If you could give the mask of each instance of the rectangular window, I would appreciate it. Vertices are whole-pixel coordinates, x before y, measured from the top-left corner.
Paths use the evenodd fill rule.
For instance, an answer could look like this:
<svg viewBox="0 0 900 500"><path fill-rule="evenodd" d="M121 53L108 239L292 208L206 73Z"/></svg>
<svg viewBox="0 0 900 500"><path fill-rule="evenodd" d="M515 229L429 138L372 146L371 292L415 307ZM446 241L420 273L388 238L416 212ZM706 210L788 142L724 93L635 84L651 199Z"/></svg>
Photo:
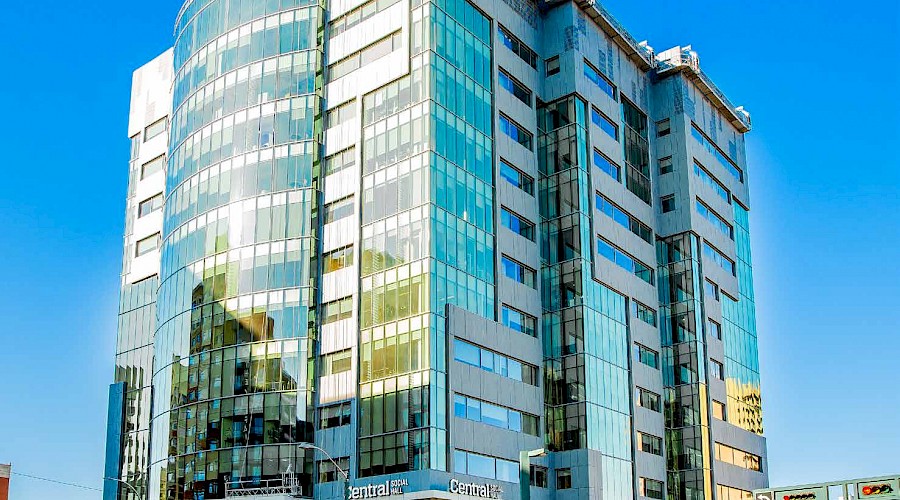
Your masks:
<svg viewBox="0 0 900 500"><path fill-rule="evenodd" d="M162 193L160 193L140 203L138 209L138 218L145 216L158 210L162 207L164 198Z"/></svg>
<svg viewBox="0 0 900 500"><path fill-rule="evenodd" d="M499 71L498 80L500 87L505 89L520 101L531 107L532 99L532 92L524 85L519 82L507 73L501 68Z"/></svg>
<svg viewBox="0 0 900 500"><path fill-rule="evenodd" d="M533 269L505 255L502 255L501 260L501 265L504 275L516 281L532 288L536 288L536 271Z"/></svg>
<svg viewBox="0 0 900 500"><path fill-rule="evenodd" d="M131 136L130 159L132 161L138 159L140 152L141 134L139 133L132 137Z"/></svg>
<svg viewBox="0 0 900 500"><path fill-rule="evenodd" d="M716 460L753 471L762 472L761 457L751 453L717 442L715 444L715 456Z"/></svg>
<svg viewBox="0 0 900 500"><path fill-rule="evenodd" d="M354 249L352 245L349 245L323 254L323 275L353 265L354 257Z"/></svg>
<svg viewBox="0 0 900 500"><path fill-rule="evenodd" d="M638 442L639 449L644 452L655 455L662 456L662 439L659 437L641 432L637 432Z"/></svg>
<svg viewBox="0 0 900 500"><path fill-rule="evenodd" d="M548 488L548 468L541 466L532 464L530 467L530 485L535 487Z"/></svg>
<svg viewBox="0 0 900 500"><path fill-rule="evenodd" d="M322 324L326 324L352 317L352 296L341 299L326 303L321 305L321 320Z"/></svg>
<svg viewBox="0 0 900 500"><path fill-rule="evenodd" d="M322 370L321 375L324 376L332 375L349 371L351 368L351 349L347 349L337 352L326 354L321 357L322 361Z"/></svg>
<svg viewBox="0 0 900 500"><path fill-rule="evenodd" d="M402 39L401 32L398 31L330 65L327 69L328 81L334 81L389 54L394 51L402 47Z"/></svg>
<svg viewBox="0 0 900 500"><path fill-rule="evenodd" d="M635 402L637 406L642 407L655 412L661 412L660 395L639 387L636 388Z"/></svg>
<svg viewBox="0 0 900 500"><path fill-rule="evenodd" d="M716 400L713 400L712 408L713 418L723 421L726 421L726 412L724 403Z"/></svg>
<svg viewBox="0 0 900 500"><path fill-rule="evenodd" d="M496 479L501 481L512 482L518 481L518 470L519 466L518 462L509 460L482 455L462 450L454 450L453 458L454 464L454 472L461 474L465 474L488 479Z"/></svg>
<svg viewBox="0 0 900 500"><path fill-rule="evenodd" d="M672 157L670 156L668 157L662 158L658 160L659 171L660 175L662 175L673 172L673 166Z"/></svg>
<svg viewBox="0 0 900 500"><path fill-rule="evenodd" d="M720 380L725 380L724 369L723 364L715 360L710 360L710 369L711 377Z"/></svg>
<svg viewBox="0 0 900 500"><path fill-rule="evenodd" d="M508 210L504 207L501 207L501 224L505 227L529 240L534 241L535 237L535 228L534 224L517 214Z"/></svg>
<svg viewBox="0 0 900 500"><path fill-rule="evenodd" d="M546 60L545 63L546 75L551 76L560 73L560 63L559 56L555 56Z"/></svg>
<svg viewBox="0 0 900 500"><path fill-rule="evenodd" d="M640 477L639 482L640 496L655 499L664 499L664 493L663 482L661 481Z"/></svg>
<svg viewBox="0 0 900 500"><path fill-rule="evenodd" d="M336 153L325 158L323 169L324 175L330 175L355 165L355 146Z"/></svg>
<svg viewBox="0 0 900 500"><path fill-rule="evenodd" d="M660 208L662 213L666 213L671 212L675 210L675 200L674 195L668 195L660 198Z"/></svg>
<svg viewBox="0 0 900 500"><path fill-rule="evenodd" d="M511 307L504 304L501 311L501 321L503 325L507 327L533 337L536 337L536 317L532 316L517 309Z"/></svg>
<svg viewBox="0 0 900 500"><path fill-rule="evenodd" d="M399 2L401 0L372 0L329 22L330 32L330 37L335 37L364 21L385 10L389 7Z"/></svg>
<svg viewBox="0 0 900 500"><path fill-rule="evenodd" d="M164 117L149 125L145 128L144 133L144 142L147 142L165 132L167 124L167 118Z"/></svg>
<svg viewBox="0 0 900 500"><path fill-rule="evenodd" d="M712 299L716 301L720 301L720 291L719 286L710 280L706 279L704 284L706 297Z"/></svg>
<svg viewBox="0 0 900 500"><path fill-rule="evenodd" d="M640 344L636 343L634 349L636 361L655 369L659 369L659 356L658 352Z"/></svg>
<svg viewBox="0 0 900 500"><path fill-rule="evenodd" d="M320 483L335 482L333 481L343 480L344 477L341 471L345 471L349 470L349 457L340 457L334 458L334 462L330 459L328 459L317 461L318 471L319 471L318 482Z"/></svg>
<svg viewBox="0 0 900 500"><path fill-rule="evenodd" d="M532 149L533 135L515 122L504 115L499 114L500 130L516 142L530 150Z"/></svg>
<svg viewBox="0 0 900 500"><path fill-rule="evenodd" d="M537 367L475 345L457 338L454 342L454 356L455 360L510 379L523 382L534 386L538 385L537 372Z"/></svg>
<svg viewBox="0 0 900 500"><path fill-rule="evenodd" d="M617 223L630 231L646 242L652 244L653 240L653 233L649 226L648 226L632 215L619 207L607 198L598 192L596 195L596 201L598 209Z"/></svg>
<svg viewBox="0 0 900 500"><path fill-rule="evenodd" d="M657 325L656 313L655 309L640 302L633 299L631 300L633 316L654 327Z"/></svg>
<svg viewBox="0 0 900 500"><path fill-rule="evenodd" d="M703 254L725 270L730 272L732 275L736 275L735 263L721 252L704 240L703 245Z"/></svg>
<svg viewBox="0 0 900 500"><path fill-rule="evenodd" d="M331 223L344 218L352 216L354 213L354 202L353 195L341 199L330 203L325 206L323 214L325 224Z"/></svg>
<svg viewBox="0 0 900 500"><path fill-rule="evenodd" d="M592 122L596 125L608 135L617 141L619 140L618 131L618 126L609 118L593 106L591 116Z"/></svg>
<svg viewBox="0 0 900 500"><path fill-rule="evenodd" d="M714 156L723 167L738 181L743 182L743 173L732 160L713 143L700 129L697 125L692 123L692 135L698 143Z"/></svg>
<svg viewBox="0 0 900 500"><path fill-rule="evenodd" d="M559 490L572 488L572 474L570 468L561 468L557 470L556 490Z"/></svg>
<svg viewBox="0 0 900 500"><path fill-rule="evenodd" d="M710 336L719 340L722 340L722 328L720 324L715 321L710 319L708 321Z"/></svg>
<svg viewBox="0 0 900 500"><path fill-rule="evenodd" d="M145 179L150 176L154 174L165 170L165 165L166 159L164 154L144 164L141 168L141 180Z"/></svg>
<svg viewBox="0 0 900 500"><path fill-rule="evenodd" d="M601 89L605 93L614 100L616 100L616 89L612 82L607 78L598 70L585 59L583 66L583 72L585 77Z"/></svg>
<svg viewBox="0 0 900 500"><path fill-rule="evenodd" d="M500 177L516 187L530 195L534 196L534 179L530 176L526 174L509 164L505 160L501 159L500 162Z"/></svg>
<svg viewBox="0 0 900 500"><path fill-rule="evenodd" d="M141 256L146 254L155 250L159 247L160 239L160 232L155 234L141 240L136 243L136 256Z"/></svg>
<svg viewBox="0 0 900 500"><path fill-rule="evenodd" d="M357 104L355 99L328 110L325 115L324 126L326 129L334 127L346 122L356 117L357 113Z"/></svg>
<svg viewBox="0 0 900 500"><path fill-rule="evenodd" d="M744 490L721 484L716 484L717 492L717 500L753 500L754 498L751 491Z"/></svg>
<svg viewBox="0 0 900 500"><path fill-rule="evenodd" d="M618 182L621 182L621 168L607 157L595 149L593 153L593 161L595 166Z"/></svg>
<svg viewBox="0 0 900 500"><path fill-rule="evenodd" d="M711 174L698 162L694 159L694 174L705 184L712 188L716 193L719 196L728 203L731 204L731 198L729 190Z"/></svg>
<svg viewBox="0 0 900 500"><path fill-rule="evenodd" d="M530 66L535 69L537 64L537 54L518 39L502 26L498 24L498 38L501 44L505 46L518 56Z"/></svg>
<svg viewBox="0 0 900 500"><path fill-rule="evenodd" d="M733 227L718 214L702 201L698 197L696 200L696 209L699 214L710 222L717 229L731 239L734 239L734 234Z"/></svg>
<svg viewBox="0 0 900 500"><path fill-rule="evenodd" d="M454 416L517 432L522 432L532 435L537 435L538 429L536 422L540 419L536 416L501 406L485 401L459 394L454 394Z"/></svg>
<svg viewBox="0 0 900 500"><path fill-rule="evenodd" d="M597 241L598 253L609 260L626 270L632 273L644 281L652 285L653 283L653 272L649 266L631 256L631 255L625 252L617 246L598 236Z"/></svg>
<svg viewBox="0 0 900 500"><path fill-rule="evenodd" d="M663 137L668 135L671 133L670 124L670 119L667 118L658 122L657 123L657 137Z"/></svg>
<svg viewBox="0 0 900 500"><path fill-rule="evenodd" d="M350 401L319 408L319 429L325 429L332 428L351 424L351 405Z"/></svg>

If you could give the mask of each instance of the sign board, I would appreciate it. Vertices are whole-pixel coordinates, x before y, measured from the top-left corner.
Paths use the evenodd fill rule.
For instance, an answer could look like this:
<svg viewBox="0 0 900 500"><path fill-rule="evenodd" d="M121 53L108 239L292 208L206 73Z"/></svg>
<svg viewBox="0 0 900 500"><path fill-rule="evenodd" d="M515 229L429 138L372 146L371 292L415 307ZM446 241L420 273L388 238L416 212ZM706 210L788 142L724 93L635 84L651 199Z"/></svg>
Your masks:
<svg viewBox="0 0 900 500"><path fill-rule="evenodd" d="M502 499L502 495L503 491L501 486L496 484L482 483L465 483L455 479L450 479L448 491L451 493L479 498L491 499L498 500Z"/></svg>
<svg viewBox="0 0 900 500"><path fill-rule="evenodd" d="M371 499L403 494L403 488L408 485L408 480L404 479L396 479L362 486L354 486L349 488L349 499L354 500Z"/></svg>

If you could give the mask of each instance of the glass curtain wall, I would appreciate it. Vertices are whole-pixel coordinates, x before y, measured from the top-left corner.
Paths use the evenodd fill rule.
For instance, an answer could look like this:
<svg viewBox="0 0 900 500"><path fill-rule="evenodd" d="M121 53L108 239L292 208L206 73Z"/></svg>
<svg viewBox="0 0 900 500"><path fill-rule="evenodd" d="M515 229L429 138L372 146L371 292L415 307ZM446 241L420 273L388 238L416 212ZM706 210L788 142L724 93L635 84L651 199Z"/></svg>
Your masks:
<svg viewBox="0 0 900 500"><path fill-rule="evenodd" d="M445 307L450 303L487 317L494 318L494 288L491 75L490 22L465 0L438 0L434 2L412 2L411 73L363 97L362 295L360 309L360 477L422 469L447 470L447 405Z"/></svg>
<svg viewBox="0 0 900 500"><path fill-rule="evenodd" d="M629 356L625 298L594 279L591 225L591 187L586 124L586 102L575 95L540 106L538 110L541 232L543 327L545 362L545 399L547 407L547 441L551 451L590 449L602 452L603 498L633 498Z"/></svg>
<svg viewBox="0 0 900 500"><path fill-rule="evenodd" d="M312 440L312 383L316 318L316 263L323 48L323 4L311 1L197 0L186 2L176 24L174 101L171 128L155 350L150 499L224 499L226 489L280 480L283 473L293 473L299 482L301 495L311 496L313 455L291 443Z"/></svg>
<svg viewBox="0 0 900 500"><path fill-rule="evenodd" d="M668 486L668 498L675 500L712 500L711 463L706 364L707 357L702 328L703 316L701 297L702 279L699 258L699 239L694 233L684 233L658 241L659 283L663 382L665 387L664 410L665 419Z"/></svg>

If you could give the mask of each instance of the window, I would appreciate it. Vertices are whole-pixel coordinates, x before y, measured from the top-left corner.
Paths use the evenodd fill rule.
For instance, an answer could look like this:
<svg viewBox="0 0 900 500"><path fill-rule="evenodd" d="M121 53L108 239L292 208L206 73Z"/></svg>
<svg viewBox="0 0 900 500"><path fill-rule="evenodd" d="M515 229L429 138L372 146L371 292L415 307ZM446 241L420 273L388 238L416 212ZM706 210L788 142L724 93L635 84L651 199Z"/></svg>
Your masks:
<svg viewBox="0 0 900 500"><path fill-rule="evenodd" d="M136 247L136 256L141 256L146 254L155 250L159 247L160 239L160 232L143 239L137 242Z"/></svg>
<svg viewBox="0 0 900 500"><path fill-rule="evenodd" d="M731 203L730 191L721 183L698 162L695 159L694 164L694 174L705 184L711 187L715 193L728 203Z"/></svg>
<svg viewBox="0 0 900 500"><path fill-rule="evenodd" d="M501 265L505 276L533 288L536 288L536 271L533 269L523 264L504 255L501 256Z"/></svg>
<svg viewBox="0 0 900 500"><path fill-rule="evenodd" d="M662 213L666 213L671 212L675 210L675 200L674 195L668 195L660 198L660 205Z"/></svg>
<svg viewBox="0 0 900 500"><path fill-rule="evenodd" d="M719 340L722 340L722 328L720 324L715 321L710 319L708 321L710 336Z"/></svg>
<svg viewBox="0 0 900 500"><path fill-rule="evenodd" d="M722 421L726 421L726 412L724 403L713 399L712 411L713 417L717 419Z"/></svg>
<svg viewBox="0 0 900 500"><path fill-rule="evenodd" d="M710 280L706 279L704 284L706 297L712 299L716 301L720 301L720 291L719 286Z"/></svg>
<svg viewBox="0 0 900 500"><path fill-rule="evenodd" d="M753 495L751 491L748 491L721 484L716 484L717 492L717 500L753 500Z"/></svg>
<svg viewBox="0 0 900 500"><path fill-rule="evenodd" d="M662 158L658 160L659 171L660 175L662 175L673 172L673 166L672 157L670 156L668 157Z"/></svg>
<svg viewBox="0 0 900 500"><path fill-rule="evenodd" d="M454 472L461 474L465 474L488 479L495 479L508 482L518 482L519 466L518 462L478 454L461 450L454 450L453 460L454 462Z"/></svg>
<svg viewBox="0 0 900 500"><path fill-rule="evenodd" d="M703 245L703 254L724 269L734 275L736 275L735 263L721 252L704 240Z"/></svg>
<svg viewBox="0 0 900 500"><path fill-rule="evenodd" d="M338 404L319 408L319 429L326 429L351 424L351 402L345 402Z"/></svg>
<svg viewBox="0 0 900 500"><path fill-rule="evenodd" d="M326 354L322 356L322 370L321 375L324 376L332 375L349 371L352 363L350 349L346 349L338 352Z"/></svg>
<svg viewBox="0 0 900 500"><path fill-rule="evenodd" d="M530 66L535 69L537 64L537 54L518 39L502 26L498 24L498 37L500 42L518 56Z"/></svg>
<svg viewBox="0 0 900 500"><path fill-rule="evenodd" d="M618 182L621 182L621 168L604 155L595 149L593 155L594 165L614 179Z"/></svg>
<svg viewBox="0 0 900 500"><path fill-rule="evenodd" d="M334 81L376 60L389 54L393 51L402 47L402 39L401 32L398 31L368 46L363 49L348 56L327 67L328 82Z"/></svg>
<svg viewBox="0 0 900 500"><path fill-rule="evenodd" d="M522 412L493 404L485 401L459 394L455 394L453 399L454 405L454 416L465 419L483 423L496 427L537 436L539 417Z"/></svg>
<svg viewBox="0 0 900 500"><path fill-rule="evenodd" d="M658 352L640 344L636 343L634 347L635 357L636 361L652 368L659 369L659 356Z"/></svg>
<svg viewBox="0 0 900 500"><path fill-rule="evenodd" d="M319 483L333 482L334 481L343 480L344 477L342 471L346 471L349 470L349 457L340 457L334 458L334 462L330 459L317 461L317 463L319 474ZM339 467L341 471L337 469Z"/></svg>
<svg viewBox="0 0 900 500"><path fill-rule="evenodd" d="M654 327L657 325L656 314L656 310L653 308L633 299L631 301L633 316Z"/></svg>
<svg viewBox="0 0 900 500"><path fill-rule="evenodd" d="M645 224L638 219L622 209L598 192L596 195L596 202L599 210L615 221L615 222L624 227L639 237L646 242L652 244L653 238L652 230Z"/></svg>
<svg viewBox="0 0 900 500"><path fill-rule="evenodd" d="M710 360L710 371L711 377L720 380L725 380L723 364L715 360Z"/></svg>
<svg viewBox="0 0 900 500"><path fill-rule="evenodd" d="M591 115L593 123L615 140L618 141L618 127L612 120L602 113L597 108L593 107Z"/></svg>
<svg viewBox="0 0 900 500"><path fill-rule="evenodd" d="M145 179L150 176L165 169L165 155L162 155L144 164L141 168L141 180Z"/></svg>
<svg viewBox="0 0 900 500"><path fill-rule="evenodd" d="M535 487L548 488L548 468L541 466L532 464L530 467L530 485Z"/></svg>
<svg viewBox="0 0 900 500"><path fill-rule="evenodd" d="M323 254L323 275L352 265L354 258L354 250L352 245L344 247Z"/></svg>
<svg viewBox="0 0 900 500"><path fill-rule="evenodd" d="M721 443L715 442L715 458L720 461L756 472L762 472L761 459L759 456Z"/></svg>
<svg viewBox="0 0 900 500"><path fill-rule="evenodd" d="M537 377L538 367L519 361L459 339L454 339L454 356L455 360L510 379L536 386L538 382Z"/></svg>
<svg viewBox="0 0 900 500"><path fill-rule="evenodd" d="M642 407L655 412L661 412L660 395L639 387L637 387L636 390L635 402L637 406Z"/></svg>
<svg viewBox="0 0 900 500"><path fill-rule="evenodd" d="M499 119L501 131L518 143L531 151L533 139L532 134L516 123L501 113Z"/></svg>
<svg viewBox="0 0 900 500"><path fill-rule="evenodd" d="M657 137L663 137L668 135L671 133L670 124L670 119L667 118L658 122L657 123Z"/></svg>
<svg viewBox="0 0 900 500"><path fill-rule="evenodd" d="M532 98L532 94L530 90L512 77L502 69L499 70L498 80L500 87L505 89L522 102L531 107Z"/></svg>
<svg viewBox="0 0 900 500"><path fill-rule="evenodd" d="M711 153L726 170L739 181L743 183L743 173L730 158L721 151L699 128L696 124L692 124L692 135L698 143Z"/></svg>
<svg viewBox="0 0 900 500"><path fill-rule="evenodd" d="M324 175L330 175L355 165L355 146L354 146L334 154L325 158L323 169Z"/></svg>
<svg viewBox="0 0 900 500"><path fill-rule="evenodd" d="M647 498L660 499L664 498L663 482L661 481L641 477L639 480L640 495Z"/></svg>
<svg viewBox="0 0 900 500"><path fill-rule="evenodd" d="M528 221L522 217L512 212L508 211L505 207L501 207L501 224L515 233L520 235L534 242L535 234L535 229L534 224Z"/></svg>
<svg viewBox="0 0 900 500"><path fill-rule="evenodd" d="M584 60L583 68L583 72L586 77L614 100L616 100L616 89L612 82L602 74L592 65L586 60Z"/></svg>
<svg viewBox="0 0 900 500"><path fill-rule="evenodd" d="M568 489L572 488L572 476L570 468L562 468L557 470L556 490Z"/></svg>
<svg viewBox="0 0 900 500"><path fill-rule="evenodd" d="M324 209L324 223L331 223L336 221L354 215L354 200L352 195L333 202L326 205Z"/></svg>
<svg viewBox="0 0 900 500"><path fill-rule="evenodd" d="M559 56L555 56L550 58L545 61L546 75L551 76L556 74L560 72L560 65Z"/></svg>
<svg viewBox="0 0 900 500"><path fill-rule="evenodd" d="M696 208L697 212L711 223L718 230L731 239L734 239L733 227L714 211L698 198L696 201Z"/></svg>
<svg viewBox="0 0 900 500"><path fill-rule="evenodd" d="M641 432L637 432L638 444L639 449L644 452L660 456L662 456L662 438Z"/></svg>
<svg viewBox="0 0 900 500"><path fill-rule="evenodd" d="M165 132L167 124L167 118L163 118L158 120L147 126L144 131L144 142L147 142Z"/></svg>
<svg viewBox="0 0 900 500"><path fill-rule="evenodd" d="M511 165L501 158L500 163L500 176L512 185L533 196L534 192L534 179Z"/></svg>
<svg viewBox="0 0 900 500"><path fill-rule="evenodd" d="M140 203L138 209L138 218L142 217L158 210L162 207L163 202L164 198L162 193L160 193Z"/></svg>
<svg viewBox="0 0 900 500"><path fill-rule="evenodd" d="M501 310L501 320L503 325L515 330L536 338L536 319L535 317L504 304Z"/></svg>
<svg viewBox="0 0 900 500"><path fill-rule="evenodd" d="M130 152L130 160L133 161L138 159L140 152L141 136L140 132L130 139L131 143Z"/></svg>
<svg viewBox="0 0 900 500"><path fill-rule="evenodd" d="M638 260L598 235L597 239L598 253L622 268L634 274L644 281L652 285L653 283L653 272L649 266Z"/></svg>
<svg viewBox="0 0 900 500"><path fill-rule="evenodd" d="M356 100L351 100L327 111L325 115L325 124L324 126L326 129L331 128L346 122L356 117L357 113L357 109Z"/></svg>
<svg viewBox="0 0 900 500"><path fill-rule="evenodd" d="M376 14L399 2L399 0L372 0L335 19L329 23L330 29L330 37L335 37L349 29L370 18Z"/></svg>
<svg viewBox="0 0 900 500"><path fill-rule="evenodd" d="M322 319L321 317L322 324L326 324L344 319L350 318L352 314L352 296L323 304L322 305Z"/></svg>

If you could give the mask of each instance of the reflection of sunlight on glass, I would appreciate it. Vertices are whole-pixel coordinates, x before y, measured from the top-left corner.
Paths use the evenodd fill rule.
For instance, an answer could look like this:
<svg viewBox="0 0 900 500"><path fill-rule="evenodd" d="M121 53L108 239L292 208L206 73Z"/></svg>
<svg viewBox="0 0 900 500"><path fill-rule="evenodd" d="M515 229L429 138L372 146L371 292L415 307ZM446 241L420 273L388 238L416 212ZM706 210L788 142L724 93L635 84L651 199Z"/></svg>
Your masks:
<svg viewBox="0 0 900 500"><path fill-rule="evenodd" d="M241 204L232 204L229 208L228 248L235 248L240 245L242 224L241 209Z"/></svg>

